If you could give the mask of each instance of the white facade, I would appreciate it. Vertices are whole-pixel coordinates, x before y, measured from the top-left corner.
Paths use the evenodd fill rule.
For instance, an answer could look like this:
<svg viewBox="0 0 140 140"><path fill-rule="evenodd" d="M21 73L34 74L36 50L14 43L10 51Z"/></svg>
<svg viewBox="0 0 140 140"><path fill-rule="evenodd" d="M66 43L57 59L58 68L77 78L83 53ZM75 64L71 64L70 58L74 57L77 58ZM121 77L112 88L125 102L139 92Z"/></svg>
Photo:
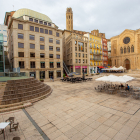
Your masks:
<svg viewBox="0 0 140 140"><path fill-rule="evenodd" d="M4 51L7 51L7 26L3 25L0 24L0 33L4 34L3 35L3 39Z"/></svg>

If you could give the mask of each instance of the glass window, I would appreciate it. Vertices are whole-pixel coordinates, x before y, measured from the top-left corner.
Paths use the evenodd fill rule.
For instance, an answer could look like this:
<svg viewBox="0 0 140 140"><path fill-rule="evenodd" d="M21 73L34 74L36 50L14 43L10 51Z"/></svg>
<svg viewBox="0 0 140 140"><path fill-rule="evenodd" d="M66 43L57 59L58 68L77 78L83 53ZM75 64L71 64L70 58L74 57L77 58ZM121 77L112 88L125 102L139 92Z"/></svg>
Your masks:
<svg viewBox="0 0 140 140"><path fill-rule="evenodd" d="M61 71L57 71L57 78L61 77Z"/></svg>
<svg viewBox="0 0 140 140"><path fill-rule="evenodd" d="M75 45L77 45L77 41L75 41Z"/></svg>
<svg viewBox="0 0 140 140"><path fill-rule="evenodd" d="M43 21L39 21L40 24L43 24Z"/></svg>
<svg viewBox="0 0 140 140"><path fill-rule="evenodd" d="M18 32L18 37L19 39L23 39L24 37L24 35L19 33Z"/></svg>
<svg viewBox="0 0 140 140"><path fill-rule="evenodd" d="M38 20L36 19L34 19L34 22L38 23Z"/></svg>
<svg viewBox="0 0 140 140"><path fill-rule="evenodd" d="M24 52L18 52L18 57L24 57Z"/></svg>
<svg viewBox="0 0 140 140"><path fill-rule="evenodd" d="M44 25L47 25L47 22L44 22Z"/></svg>
<svg viewBox="0 0 140 140"><path fill-rule="evenodd" d="M39 28L37 27L35 27L35 32L39 32Z"/></svg>
<svg viewBox="0 0 140 140"><path fill-rule="evenodd" d="M34 26L30 26L30 31L34 31Z"/></svg>
<svg viewBox="0 0 140 140"><path fill-rule="evenodd" d="M48 34L48 30L46 28L45 30L45 34Z"/></svg>
<svg viewBox="0 0 140 140"><path fill-rule="evenodd" d="M53 58L53 54L49 54L49 58Z"/></svg>
<svg viewBox="0 0 140 140"><path fill-rule="evenodd" d="M40 37L40 41L44 41L44 37Z"/></svg>
<svg viewBox="0 0 140 140"><path fill-rule="evenodd" d="M48 23L48 26L51 26L51 23Z"/></svg>
<svg viewBox="0 0 140 140"><path fill-rule="evenodd" d="M49 43L53 43L53 38L49 38Z"/></svg>
<svg viewBox="0 0 140 140"><path fill-rule="evenodd" d="M35 68L35 61L31 61L30 64L30 68Z"/></svg>
<svg viewBox="0 0 140 140"><path fill-rule="evenodd" d="M75 51L77 51L77 47L75 47Z"/></svg>
<svg viewBox="0 0 140 140"><path fill-rule="evenodd" d="M57 68L60 68L60 62L57 62Z"/></svg>
<svg viewBox="0 0 140 140"><path fill-rule="evenodd" d="M44 29L42 28L40 28L40 33L44 33Z"/></svg>
<svg viewBox="0 0 140 140"><path fill-rule="evenodd" d="M81 59L79 59L79 63L81 63Z"/></svg>
<svg viewBox="0 0 140 140"><path fill-rule="evenodd" d="M40 45L40 49L43 50L44 50L44 45Z"/></svg>
<svg viewBox="0 0 140 140"><path fill-rule="evenodd" d="M49 50L52 51L53 51L53 46L49 46Z"/></svg>
<svg viewBox="0 0 140 140"><path fill-rule="evenodd" d="M56 55L56 58L59 59L60 59L60 55Z"/></svg>
<svg viewBox="0 0 140 140"><path fill-rule="evenodd" d="M45 58L45 54L44 53L40 53L40 58Z"/></svg>
<svg viewBox="0 0 140 140"><path fill-rule="evenodd" d="M45 68L45 62L40 62L41 68Z"/></svg>
<svg viewBox="0 0 140 140"><path fill-rule="evenodd" d="M79 52L79 56L80 58L80 54Z"/></svg>
<svg viewBox="0 0 140 140"><path fill-rule="evenodd" d="M53 62L50 62L50 68L54 68Z"/></svg>
<svg viewBox="0 0 140 140"><path fill-rule="evenodd" d="M77 64L77 59L75 61Z"/></svg>
<svg viewBox="0 0 140 140"><path fill-rule="evenodd" d="M52 30L49 30L49 35L52 35Z"/></svg>
<svg viewBox="0 0 140 140"><path fill-rule="evenodd" d="M18 41L18 48L24 48L24 43L19 43Z"/></svg>
<svg viewBox="0 0 140 140"><path fill-rule="evenodd" d="M56 31L56 36L59 37L59 33L57 32Z"/></svg>
<svg viewBox="0 0 140 140"><path fill-rule="evenodd" d="M35 59L35 53L34 52L30 52L30 57L34 57Z"/></svg>
<svg viewBox="0 0 140 140"><path fill-rule="evenodd" d="M29 21L33 21L33 18L29 18Z"/></svg>
<svg viewBox="0 0 140 140"><path fill-rule="evenodd" d="M30 42L30 49L35 49L35 44L31 44Z"/></svg>
<svg viewBox="0 0 140 140"><path fill-rule="evenodd" d="M23 24L18 24L18 29L19 29L23 30Z"/></svg>
<svg viewBox="0 0 140 140"><path fill-rule="evenodd" d="M29 39L31 40L35 40L35 36L33 35L29 35Z"/></svg>
<svg viewBox="0 0 140 140"><path fill-rule="evenodd" d="M58 47L56 47L56 51L59 52L60 52L60 48Z"/></svg>
<svg viewBox="0 0 140 140"><path fill-rule="evenodd" d="M21 69L24 68L24 61L19 61L19 66Z"/></svg>
<svg viewBox="0 0 140 140"><path fill-rule="evenodd" d="M60 44L60 40L56 40L56 44Z"/></svg>
<svg viewBox="0 0 140 140"><path fill-rule="evenodd" d="M83 53L83 57L84 59L84 55Z"/></svg>

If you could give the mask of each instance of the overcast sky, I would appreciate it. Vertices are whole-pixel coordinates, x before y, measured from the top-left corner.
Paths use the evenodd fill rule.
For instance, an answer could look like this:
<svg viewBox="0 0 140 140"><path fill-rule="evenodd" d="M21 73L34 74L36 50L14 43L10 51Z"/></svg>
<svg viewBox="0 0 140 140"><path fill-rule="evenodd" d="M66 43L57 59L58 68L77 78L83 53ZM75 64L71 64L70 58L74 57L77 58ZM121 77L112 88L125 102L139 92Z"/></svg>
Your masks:
<svg viewBox="0 0 140 140"><path fill-rule="evenodd" d="M73 26L74 30L80 30L90 32L90 31L95 29L99 29L99 32L105 33L106 34L106 38L108 39L119 34L125 30L126 29L130 29L135 30L140 28L140 0L1 0L0 5L0 24L4 23L4 20L5 12L16 10L23 8L27 8L45 14L50 17L53 22L61 29L66 29L66 9L67 7L71 7L73 11ZM14 9L13 7L14 4Z"/></svg>

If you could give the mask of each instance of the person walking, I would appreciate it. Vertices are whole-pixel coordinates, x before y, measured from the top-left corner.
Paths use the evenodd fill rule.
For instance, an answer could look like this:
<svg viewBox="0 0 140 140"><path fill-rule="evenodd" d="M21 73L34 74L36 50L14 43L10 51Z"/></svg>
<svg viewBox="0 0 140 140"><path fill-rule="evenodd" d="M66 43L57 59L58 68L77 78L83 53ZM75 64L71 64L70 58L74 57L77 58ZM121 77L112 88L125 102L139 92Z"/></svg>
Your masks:
<svg viewBox="0 0 140 140"><path fill-rule="evenodd" d="M50 76L50 82L52 80L54 82L53 76Z"/></svg>

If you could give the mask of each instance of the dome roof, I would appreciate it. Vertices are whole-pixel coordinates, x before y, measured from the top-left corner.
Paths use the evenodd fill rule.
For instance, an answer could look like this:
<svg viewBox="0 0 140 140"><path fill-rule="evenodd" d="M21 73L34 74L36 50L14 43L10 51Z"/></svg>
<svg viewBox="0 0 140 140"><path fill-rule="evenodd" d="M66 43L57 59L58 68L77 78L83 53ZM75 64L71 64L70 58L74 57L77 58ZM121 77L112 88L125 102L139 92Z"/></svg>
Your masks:
<svg viewBox="0 0 140 140"><path fill-rule="evenodd" d="M16 11L13 15L14 18L18 18L25 15L36 18L42 20L50 22L52 22L52 21L47 15L43 14L40 13L29 9L27 9L23 8L25 9L20 9Z"/></svg>

